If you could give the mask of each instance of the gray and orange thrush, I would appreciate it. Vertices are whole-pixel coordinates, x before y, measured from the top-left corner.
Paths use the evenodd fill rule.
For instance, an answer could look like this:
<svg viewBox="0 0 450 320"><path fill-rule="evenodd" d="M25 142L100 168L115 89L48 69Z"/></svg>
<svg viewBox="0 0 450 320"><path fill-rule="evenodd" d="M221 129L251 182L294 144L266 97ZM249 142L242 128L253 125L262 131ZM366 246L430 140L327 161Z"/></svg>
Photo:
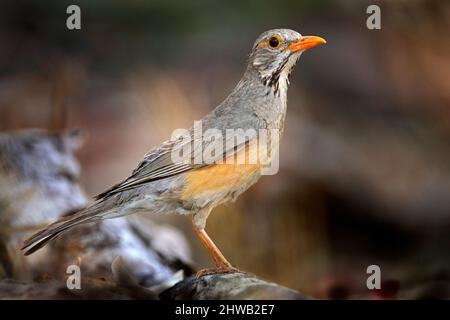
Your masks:
<svg viewBox="0 0 450 320"><path fill-rule="evenodd" d="M217 268L223 271L235 270L212 241L205 231L206 221L212 209L218 205L235 199L257 181L261 175L261 165L257 163L201 163L173 162L172 151L178 147L179 139L173 139L165 142L148 153L128 178L96 197L96 201L88 207L70 216L59 219L34 235L24 242L25 255L31 254L62 233L80 224L142 212L161 213L172 213L191 215L195 231L203 244L211 254ZM230 95L218 106L201 120L203 130L214 129L224 132L228 129L275 130L283 134L287 103L287 90L289 82L289 75L303 51L326 42L323 38L312 36L303 36L294 31L286 29L273 29L265 32L259 36L253 47L245 73ZM224 154L229 155L242 149L240 145L230 150L224 150ZM192 150L192 157L206 147L203 140L200 150Z"/></svg>

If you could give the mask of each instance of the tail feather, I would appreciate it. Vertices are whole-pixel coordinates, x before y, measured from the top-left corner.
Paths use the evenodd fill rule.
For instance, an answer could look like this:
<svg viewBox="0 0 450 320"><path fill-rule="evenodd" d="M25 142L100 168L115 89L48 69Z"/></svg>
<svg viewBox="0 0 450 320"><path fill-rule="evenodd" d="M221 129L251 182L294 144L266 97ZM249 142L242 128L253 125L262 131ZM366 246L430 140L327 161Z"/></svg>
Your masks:
<svg viewBox="0 0 450 320"><path fill-rule="evenodd" d="M44 246L50 241L54 239L60 235L64 232L80 224L89 222L94 221L100 219L100 217L97 210L91 210L94 208L89 207L73 215L62 218L42 229L26 240L25 240L21 250L25 250L24 255L29 255L40 249Z"/></svg>

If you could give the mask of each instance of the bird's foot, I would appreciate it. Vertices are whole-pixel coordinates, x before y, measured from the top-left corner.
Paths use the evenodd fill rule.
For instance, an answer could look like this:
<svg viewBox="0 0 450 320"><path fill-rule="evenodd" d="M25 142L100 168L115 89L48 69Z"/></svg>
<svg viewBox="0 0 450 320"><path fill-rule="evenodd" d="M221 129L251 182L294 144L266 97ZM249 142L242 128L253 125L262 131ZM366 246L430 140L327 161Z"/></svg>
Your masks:
<svg viewBox="0 0 450 320"><path fill-rule="evenodd" d="M227 266L225 267L209 268L200 270L196 273L196 277L199 278L203 276L217 274L237 273L243 273L242 271L238 269L231 266Z"/></svg>

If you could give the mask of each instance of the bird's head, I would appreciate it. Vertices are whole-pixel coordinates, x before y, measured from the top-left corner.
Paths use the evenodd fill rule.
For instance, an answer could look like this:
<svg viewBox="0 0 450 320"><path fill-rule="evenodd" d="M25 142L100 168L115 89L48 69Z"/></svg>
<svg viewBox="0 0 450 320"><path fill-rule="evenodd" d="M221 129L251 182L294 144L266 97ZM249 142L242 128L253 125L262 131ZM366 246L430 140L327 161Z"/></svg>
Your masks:
<svg viewBox="0 0 450 320"><path fill-rule="evenodd" d="M249 62L249 68L257 70L261 79L265 85L277 86L281 77L287 79L301 54L306 50L326 42L323 38L315 36L303 36L295 31L287 29L274 29L262 33L256 40L251 52Z"/></svg>

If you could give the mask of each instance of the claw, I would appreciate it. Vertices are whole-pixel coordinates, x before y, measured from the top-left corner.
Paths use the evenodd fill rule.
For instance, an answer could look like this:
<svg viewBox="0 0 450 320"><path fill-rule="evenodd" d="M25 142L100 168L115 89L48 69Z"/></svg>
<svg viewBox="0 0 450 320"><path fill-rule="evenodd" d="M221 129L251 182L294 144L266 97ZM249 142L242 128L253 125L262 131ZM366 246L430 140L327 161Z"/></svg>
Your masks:
<svg viewBox="0 0 450 320"><path fill-rule="evenodd" d="M238 269L231 266L226 266L228 267L209 268L200 270L196 273L196 277L198 278L209 275L218 274L237 273L243 273L242 271Z"/></svg>

